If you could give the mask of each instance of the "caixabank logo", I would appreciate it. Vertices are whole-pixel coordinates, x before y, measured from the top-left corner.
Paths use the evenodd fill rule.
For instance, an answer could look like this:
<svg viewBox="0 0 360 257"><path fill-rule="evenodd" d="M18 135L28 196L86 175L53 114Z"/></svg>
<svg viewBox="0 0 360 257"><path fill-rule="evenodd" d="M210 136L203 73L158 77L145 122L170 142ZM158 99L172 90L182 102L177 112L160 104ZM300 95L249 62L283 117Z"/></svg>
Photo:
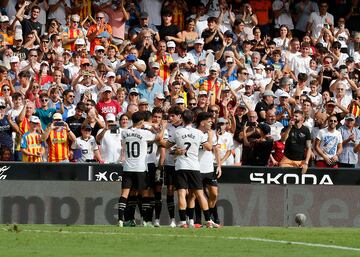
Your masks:
<svg viewBox="0 0 360 257"><path fill-rule="evenodd" d="M7 176L6 172L12 167L10 166L2 166L0 169L0 180L6 180Z"/></svg>
<svg viewBox="0 0 360 257"><path fill-rule="evenodd" d="M98 181L121 181L121 177L117 171L106 171L102 172L98 171L100 172L95 173L95 180Z"/></svg>

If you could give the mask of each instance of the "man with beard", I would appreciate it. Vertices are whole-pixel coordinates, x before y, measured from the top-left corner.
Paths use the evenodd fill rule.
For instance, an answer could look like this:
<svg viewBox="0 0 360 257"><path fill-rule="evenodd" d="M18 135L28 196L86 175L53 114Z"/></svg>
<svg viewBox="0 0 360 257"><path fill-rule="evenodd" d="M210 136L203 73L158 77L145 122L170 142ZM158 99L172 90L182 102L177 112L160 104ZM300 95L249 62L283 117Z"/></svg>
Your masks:
<svg viewBox="0 0 360 257"><path fill-rule="evenodd" d="M309 129L305 126L303 124L304 121L303 112L299 110L294 112L294 117L290 120L289 125L285 132L282 136L282 141L285 141L285 146L284 157L280 163L280 167L297 167L302 169L303 175L307 171L310 158L312 153L311 148L311 135Z"/></svg>

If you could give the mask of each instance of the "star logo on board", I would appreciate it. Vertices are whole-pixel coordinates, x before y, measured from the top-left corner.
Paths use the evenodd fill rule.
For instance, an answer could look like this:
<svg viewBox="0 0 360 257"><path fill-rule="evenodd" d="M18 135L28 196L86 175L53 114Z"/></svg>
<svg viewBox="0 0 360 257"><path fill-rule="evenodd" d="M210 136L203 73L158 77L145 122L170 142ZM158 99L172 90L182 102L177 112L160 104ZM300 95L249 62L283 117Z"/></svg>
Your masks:
<svg viewBox="0 0 360 257"><path fill-rule="evenodd" d="M106 178L107 171L103 172L99 172L98 174L95 174L96 180L97 181L108 181L107 176Z"/></svg>

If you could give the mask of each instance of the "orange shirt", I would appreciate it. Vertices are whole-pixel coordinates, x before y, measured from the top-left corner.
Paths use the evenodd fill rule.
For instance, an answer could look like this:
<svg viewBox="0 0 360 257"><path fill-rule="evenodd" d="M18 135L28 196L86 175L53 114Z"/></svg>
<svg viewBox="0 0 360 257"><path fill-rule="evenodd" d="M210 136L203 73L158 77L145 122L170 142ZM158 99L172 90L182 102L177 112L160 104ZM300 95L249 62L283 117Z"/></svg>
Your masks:
<svg viewBox="0 0 360 257"><path fill-rule="evenodd" d="M68 134L65 128L60 128L62 129L56 130L52 129L47 140L48 148L48 162L58 162L66 160L68 160L69 156L69 149Z"/></svg>
<svg viewBox="0 0 360 257"><path fill-rule="evenodd" d="M254 14L255 13L256 14L258 21L258 25L266 25L270 23L269 15L269 11L272 10L272 5L271 0L259 0L253 1L255 0L250 0L249 3L252 8Z"/></svg>
<svg viewBox="0 0 360 257"><path fill-rule="evenodd" d="M97 45L101 45L101 39L96 37L90 42L90 54L93 55L95 46ZM105 25L105 26L96 32L96 36L100 34L105 31L107 31L111 36L112 34L112 28L110 25L106 24ZM97 30L97 25L95 24L90 26L87 33L87 37L93 33Z"/></svg>

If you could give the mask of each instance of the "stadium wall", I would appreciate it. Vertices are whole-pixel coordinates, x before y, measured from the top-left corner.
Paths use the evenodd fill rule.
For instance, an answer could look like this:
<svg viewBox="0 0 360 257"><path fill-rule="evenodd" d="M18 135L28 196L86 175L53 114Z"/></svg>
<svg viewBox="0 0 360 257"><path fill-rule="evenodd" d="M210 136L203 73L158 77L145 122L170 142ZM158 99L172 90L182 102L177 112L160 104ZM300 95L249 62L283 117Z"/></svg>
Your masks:
<svg viewBox="0 0 360 257"><path fill-rule="evenodd" d="M289 185L232 184L224 183L220 185L220 194L218 206L221 219L226 226L294 226L294 216L300 212L307 215L307 226L326 227L330 226L337 227L360 227L360 203L357 196L360 196L360 188L356 186ZM116 206L120 187L120 182L58 181L42 181L0 180L0 223L73 224L116 224L117 218ZM163 208L162 224L168 224L166 218L166 208Z"/></svg>

